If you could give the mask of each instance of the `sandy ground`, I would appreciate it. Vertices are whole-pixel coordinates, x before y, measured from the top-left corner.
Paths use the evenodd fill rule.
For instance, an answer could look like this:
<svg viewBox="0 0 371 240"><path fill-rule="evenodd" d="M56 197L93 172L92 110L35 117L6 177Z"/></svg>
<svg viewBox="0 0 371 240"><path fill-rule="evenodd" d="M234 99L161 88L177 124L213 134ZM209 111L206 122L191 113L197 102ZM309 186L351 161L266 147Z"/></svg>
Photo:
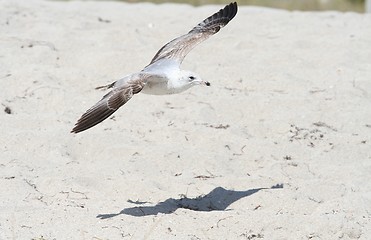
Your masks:
<svg viewBox="0 0 371 240"><path fill-rule="evenodd" d="M137 95L110 119L88 131L75 135L69 132L80 115L105 93L94 89L144 67L163 44L190 29L222 6L193 7L185 5L128 4L113 2L59 2L0 0L0 117L1 127L0 150L0 239L298 239L371 239L371 15L332 12L316 13L293 12L241 6L235 19L225 28L190 53L183 64L183 68L193 70L212 83L211 87L195 87L182 94L171 96Z"/></svg>

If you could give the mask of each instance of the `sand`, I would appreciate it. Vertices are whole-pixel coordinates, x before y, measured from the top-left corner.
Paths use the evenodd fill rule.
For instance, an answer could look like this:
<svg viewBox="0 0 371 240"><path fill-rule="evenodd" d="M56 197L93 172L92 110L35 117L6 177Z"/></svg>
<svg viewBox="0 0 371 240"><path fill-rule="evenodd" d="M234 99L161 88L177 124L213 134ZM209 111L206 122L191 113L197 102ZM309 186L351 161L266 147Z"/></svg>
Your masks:
<svg viewBox="0 0 371 240"><path fill-rule="evenodd" d="M211 87L195 87L182 94L167 96L136 95L110 119L83 133L75 135L69 132L80 115L102 97L104 92L94 89L143 68L163 44L190 29L223 6L194 7L174 4L154 5L149 3L133 4L114 2L63 2L0 0L0 107L1 136L0 141L0 239L324 239L371 239L371 233L371 32L371 14L328 12L293 12L253 7L240 7L238 14L227 27L192 51L185 60L182 68L194 71L212 83Z"/></svg>

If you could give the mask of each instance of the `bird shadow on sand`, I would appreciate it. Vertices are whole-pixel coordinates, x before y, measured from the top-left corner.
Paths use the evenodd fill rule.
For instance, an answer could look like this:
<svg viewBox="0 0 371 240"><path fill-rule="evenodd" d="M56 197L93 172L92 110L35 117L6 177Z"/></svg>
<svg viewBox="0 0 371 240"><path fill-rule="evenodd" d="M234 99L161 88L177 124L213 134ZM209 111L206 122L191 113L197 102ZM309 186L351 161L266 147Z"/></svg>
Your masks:
<svg viewBox="0 0 371 240"><path fill-rule="evenodd" d="M160 213L167 214L175 212L178 208L182 208L191 210L196 211L203 211L207 212L214 211L221 211L225 210L233 203L237 201L242 198L249 196L261 190L268 189L274 189L283 188L283 184L278 184L268 188L261 188L251 189L244 191L227 190L221 187L214 188L209 194L199 196L195 198L182 197L178 199L170 198L153 206L139 206L128 208L122 209L119 213L105 214L99 214L96 218L104 219L111 218L122 214L134 216L138 217L152 215L156 215ZM128 203L129 202L142 205L147 203L145 202L134 202L128 199Z"/></svg>

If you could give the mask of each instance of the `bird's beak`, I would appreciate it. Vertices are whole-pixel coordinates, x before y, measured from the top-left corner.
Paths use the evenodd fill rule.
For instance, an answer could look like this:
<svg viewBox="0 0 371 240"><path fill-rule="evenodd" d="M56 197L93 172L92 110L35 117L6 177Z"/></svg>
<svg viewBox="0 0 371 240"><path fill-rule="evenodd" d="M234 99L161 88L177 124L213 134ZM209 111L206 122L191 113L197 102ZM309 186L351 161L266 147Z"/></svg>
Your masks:
<svg viewBox="0 0 371 240"><path fill-rule="evenodd" d="M210 82L207 81L203 81L203 82L206 86L210 86L211 85Z"/></svg>

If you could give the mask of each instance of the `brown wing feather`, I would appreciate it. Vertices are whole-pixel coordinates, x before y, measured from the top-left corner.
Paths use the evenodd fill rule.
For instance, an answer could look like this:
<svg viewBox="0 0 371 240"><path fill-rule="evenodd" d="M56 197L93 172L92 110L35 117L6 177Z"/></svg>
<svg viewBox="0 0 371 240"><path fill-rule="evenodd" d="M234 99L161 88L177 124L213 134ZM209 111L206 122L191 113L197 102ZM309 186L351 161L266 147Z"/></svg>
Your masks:
<svg viewBox="0 0 371 240"><path fill-rule="evenodd" d="M76 133L86 130L96 125L106 119L114 113L118 109L123 105L130 100L133 95L139 93L143 88L146 82L141 79L140 80L130 81L125 85L117 88L113 90L107 94L96 104L91 108L84 113L77 122L71 132Z"/></svg>
<svg viewBox="0 0 371 240"><path fill-rule="evenodd" d="M237 13L238 6L236 2L231 3L211 16L207 18L196 26L188 33L177 38L171 41L164 46L159 50L151 61L149 65L161 59L167 58L168 59L173 59L181 63L186 55L197 45L219 31L223 27L228 24L228 22L234 18Z"/></svg>

